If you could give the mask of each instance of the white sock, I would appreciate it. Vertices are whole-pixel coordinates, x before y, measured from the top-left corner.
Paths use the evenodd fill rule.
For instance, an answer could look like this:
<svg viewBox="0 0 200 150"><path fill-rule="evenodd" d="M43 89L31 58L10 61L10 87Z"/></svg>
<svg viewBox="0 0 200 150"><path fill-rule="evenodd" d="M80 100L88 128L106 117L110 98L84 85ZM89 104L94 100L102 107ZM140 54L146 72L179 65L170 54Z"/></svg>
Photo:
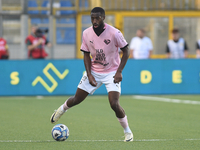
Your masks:
<svg viewBox="0 0 200 150"><path fill-rule="evenodd" d="M132 133L129 127L127 117L126 115L124 118L118 118L118 120L123 128L124 129L124 133Z"/></svg>
<svg viewBox="0 0 200 150"><path fill-rule="evenodd" d="M130 126L126 127L124 130L124 133L132 133L131 129L128 127Z"/></svg>

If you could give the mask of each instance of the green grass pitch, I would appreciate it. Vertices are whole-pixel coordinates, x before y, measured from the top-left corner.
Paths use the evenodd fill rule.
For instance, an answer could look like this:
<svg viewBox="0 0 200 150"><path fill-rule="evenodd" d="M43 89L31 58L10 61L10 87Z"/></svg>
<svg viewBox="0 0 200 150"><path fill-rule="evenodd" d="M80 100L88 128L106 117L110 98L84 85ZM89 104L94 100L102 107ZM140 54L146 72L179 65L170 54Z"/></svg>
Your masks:
<svg viewBox="0 0 200 150"><path fill-rule="evenodd" d="M50 97L44 97L39 99L36 97L0 97L0 117L1 121L0 126L0 150L82 150L162 150L198 150L200 147L200 103L190 104L156 101L151 101L139 99L135 99L134 96L120 96L120 103L125 110L128 117L129 125L134 134L134 141L129 143L124 142L123 131L114 113L110 108L107 96L90 96L82 103L71 109L61 117L58 123L62 123L68 126L70 133L69 138L63 142L55 142L51 136L51 130L54 125L50 123L50 117L54 110L58 108L69 96L54 96ZM182 95L170 96L164 95L162 96L153 96L156 97L163 97L173 99L197 101L200 101L200 95Z"/></svg>

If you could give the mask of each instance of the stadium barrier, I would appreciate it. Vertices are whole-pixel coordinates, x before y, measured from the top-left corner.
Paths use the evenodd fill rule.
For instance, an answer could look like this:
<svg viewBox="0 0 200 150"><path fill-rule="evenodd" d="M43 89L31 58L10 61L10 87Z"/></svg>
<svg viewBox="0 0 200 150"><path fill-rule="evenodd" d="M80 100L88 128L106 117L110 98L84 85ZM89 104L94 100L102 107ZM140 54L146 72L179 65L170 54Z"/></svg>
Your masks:
<svg viewBox="0 0 200 150"><path fill-rule="evenodd" d="M84 68L83 60L77 60L73 59L71 60L14 60L8 61L4 60L0 61L0 96L20 96L43 95L73 95L76 91L77 86L79 83L83 73L85 69ZM200 60L196 59L164 60L159 59L157 60L129 60L123 72L122 94L132 95L133 94L200 94ZM106 90L104 86L101 86L94 94L100 95L107 94Z"/></svg>

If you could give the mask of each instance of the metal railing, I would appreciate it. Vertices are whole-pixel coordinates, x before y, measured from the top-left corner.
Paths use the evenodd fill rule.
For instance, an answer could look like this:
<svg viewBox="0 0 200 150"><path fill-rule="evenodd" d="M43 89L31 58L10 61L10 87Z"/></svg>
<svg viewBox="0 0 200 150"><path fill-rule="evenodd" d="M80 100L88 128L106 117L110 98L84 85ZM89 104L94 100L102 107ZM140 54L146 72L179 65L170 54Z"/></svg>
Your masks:
<svg viewBox="0 0 200 150"><path fill-rule="evenodd" d="M56 11L63 10L73 10L78 12L83 11L87 11L96 6L100 6L104 8L106 10L113 10L111 11L118 10L134 11L143 10L147 11L150 10L188 10L186 11L193 10L200 10L200 0L13 0L0 0L0 5L1 7L0 14L5 13L23 13L24 9L26 9L25 7L27 7L27 12L28 11L38 10L40 14L40 12L45 10L50 11L51 5L53 10L53 15L56 15ZM72 5L70 7L66 6L67 7L58 5L62 2L68 2L66 1L70 1ZM37 5L37 7L33 6L30 5L31 1L33 5ZM26 3L26 5L23 4Z"/></svg>
<svg viewBox="0 0 200 150"><path fill-rule="evenodd" d="M151 33L159 33L159 37L152 34L152 38L158 38L161 42L156 42L154 50L155 54L163 54L164 52L161 45L170 38L170 32L173 27L178 27L187 33L184 34L188 43L192 43L200 37L197 33L200 33L200 19L199 21L200 13L196 10L200 10L200 0L127 0L71 0L71 7L67 7L59 5L60 1L68 1L70 0L0 0L0 37L3 36L8 42L11 52L11 59L23 59L25 54L24 53L26 46L24 42L26 35L30 33L31 25L34 18L39 19L41 23L38 23L39 27L44 28L49 28L49 34L50 40L54 46L54 48L51 54L50 58L79 58L78 54L81 41L82 30L90 25L90 19L89 14L92 7L99 6L103 7L107 12L107 23L111 24L123 31L128 42L135 33L129 32L137 28L136 23L140 26L148 25L153 29L148 31ZM69 44L58 42L58 37L66 36L67 31L66 28L73 28L73 38L75 39L73 44ZM129 24L135 27L127 27L128 21L124 21L124 17L130 17L126 19L131 19L135 18L136 20L131 21L135 23ZM73 13L67 16L66 15L58 12L73 11ZM37 2L37 8L30 5L29 1ZM194 48L193 44L189 45L192 50L189 54L195 54ZM157 26L162 27L164 36L160 37L160 30ZM143 23L137 20L139 18L143 18L140 20L147 20L147 23ZM164 20L148 21L149 20L153 20L159 17ZM75 22L68 22L68 20L60 21L63 19L71 19ZM181 22L185 20L179 21L181 17L186 19L185 23ZM39 13L30 13L30 11L36 11ZM192 29L193 32L191 32L185 29ZM45 6L43 2L47 2ZM46 19L47 21L42 21Z"/></svg>
<svg viewBox="0 0 200 150"><path fill-rule="evenodd" d="M101 0L101 6L107 10L134 10L132 11L143 10L147 11L150 10L199 10L200 8L200 0Z"/></svg>

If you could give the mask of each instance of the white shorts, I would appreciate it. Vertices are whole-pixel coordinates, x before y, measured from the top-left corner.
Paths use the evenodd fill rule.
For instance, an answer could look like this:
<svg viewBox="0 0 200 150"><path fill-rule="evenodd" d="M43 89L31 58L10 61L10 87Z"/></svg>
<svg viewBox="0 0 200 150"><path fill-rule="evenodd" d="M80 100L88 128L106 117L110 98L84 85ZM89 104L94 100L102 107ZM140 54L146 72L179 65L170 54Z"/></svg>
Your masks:
<svg viewBox="0 0 200 150"><path fill-rule="evenodd" d="M108 73L109 74L105 74L97 73L92 71L91 73L94 77L97 83L97 86L95 87L90 84L87 76L87 73L85 72L78 86L78 88L79 88L89 93L89 94L93 94L96 90L97 89L103 84L105 84L107 91L107 92L114 91L121 93L121 82L119 83L114 83L114 78L113 76L115 75L116 71Z"/></svg>

